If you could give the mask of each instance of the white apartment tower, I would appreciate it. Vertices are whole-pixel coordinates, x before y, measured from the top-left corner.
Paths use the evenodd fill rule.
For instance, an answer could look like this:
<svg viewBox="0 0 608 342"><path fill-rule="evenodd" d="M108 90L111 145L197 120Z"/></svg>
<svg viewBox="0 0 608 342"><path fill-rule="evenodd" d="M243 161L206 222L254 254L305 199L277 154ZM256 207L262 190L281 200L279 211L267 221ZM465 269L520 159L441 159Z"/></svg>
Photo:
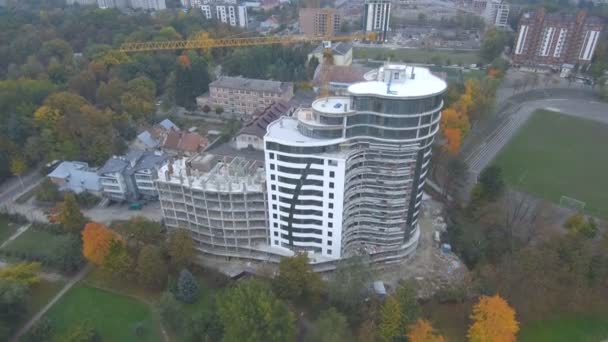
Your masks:
<svg viewBox="0 0 608 342"><path fill-rule="evenodd" d="M236 0L182 0L183 7L200 8L203 14L206 19L214 19L232 26L247 27L248 20L247 11L247 7L244 5L239 5Z"/></svg>
<svg viewBox="0 0 608 342"><path fill-rule="evenodd" d="M387 41L389 27L391 4L390 0L365 0L363 21L365 33L372 32L378 32L378 41Z"/></svg>
<svg viewBox="0 0 608 342"><path fill-rule="evenodd" d="M268 126L265 138L265 164L267 185L271 246L293 251L302 251L330 258L339 258L362 254L370 255L371 262L388 262L407 256L415 250L419 235L418 221L423 189L431 158L431 148L435 135L438 131L443 103L442 96L447 87L446 83L425 68L399 64L388 64L365 75L366 81L349 85L347 97L329 97L316 100L310 108L297 110L292 117L282 117Z"/></svg>
<svg viewBox="0 0 608 342"><path fill-rule="evenodd" d="M502 0L488 0L483 15L485 22L496 27L504 29L508 27L508 18L510 9L509 5L506 1Z"/></svg>

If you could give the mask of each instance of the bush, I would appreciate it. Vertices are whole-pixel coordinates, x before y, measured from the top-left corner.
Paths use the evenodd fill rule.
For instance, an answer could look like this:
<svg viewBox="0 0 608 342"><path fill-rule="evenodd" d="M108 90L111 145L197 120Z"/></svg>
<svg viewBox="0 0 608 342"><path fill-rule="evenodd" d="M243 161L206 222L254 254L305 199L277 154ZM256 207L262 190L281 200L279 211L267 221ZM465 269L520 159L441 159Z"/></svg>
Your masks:
<svg viewBox="0 0 608 342"><path fill-rule="evenodd" d="M46 177L45 178L38 187L35 192L36 200L43 202L55 203L56 202L61 201L63 197L56 184L52 182L50 178Z"/></svg>
<svg viewBox="0 0 608 342"><path fill-rule="evenodd" d="M81 193L76 195L76 200L78 204L81 208L90 208L96 205L100 202L101 198L98 197L88 192L83 192Z"/></svg>
<svg viewBox="0 0 608 342"><path fill-rule="evenodd" d="M32 327L28 333L24 338L24 342L33 342L50 341L52 333L52 328L49 320L45 317L43 317Z"/></svg>

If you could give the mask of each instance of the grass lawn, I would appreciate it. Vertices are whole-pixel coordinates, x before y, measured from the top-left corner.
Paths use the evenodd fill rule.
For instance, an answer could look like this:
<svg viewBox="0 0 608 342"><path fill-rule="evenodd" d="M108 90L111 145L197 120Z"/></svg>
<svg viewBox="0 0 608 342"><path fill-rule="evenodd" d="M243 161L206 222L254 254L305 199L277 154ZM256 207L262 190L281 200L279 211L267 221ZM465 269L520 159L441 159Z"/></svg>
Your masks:
<svg viewBox="0 0 608 342"><path fill-rule="evenodd" d="M51 256L57 250L57 246L65 239L69 237L67 235L55 234L42 230L30 228L14 240L12 241L3 248L3 251L15 254L26 253L44 258L44 257Z"/></svg>
<svg viewBox="0 0 608 342"><path fill-rule="evenodd" d="M579 315L571 315L557 319L534 322L523 325L518 340L522 342L569 342L573 341L582 342L596 342L608 339L608 315L588 315L583 314Z"/></svg>
<svg viewBox="0 0 608 342"><path fill-rule="evenodd" d="M605 146L608 146L608 125L589 120L574 117L544 110L540 110L535 113L501 152L495 161L502 169L506 180L514 188L548 200L558 204L562 194L587 203L585 209L588 213L604 218L608 217L608 192L603 190L608 188L608 178L606 174L608 167L608 155L605 151Z"/></svg>
<svg viewBox="0 0 608 342"><path fill-rule="evenodd" d="M148 305L135 299L83 285L78 285L73 288L57 303L50 309L47 315L51 322L55 342L77 323L87 320L93 324L104 341L162 341L162 336L158 325ZM135 335L134 328L137 323L141 323L144 328L144 335L140 338Z"/></svg>
<svg viewBox="0 0 608 342"><path fill-rule="evenodd" d="M450 64L468 65L477 63L479 59L477 51L453 51L437 50L415 49L392 49L388 48L356 47L353 51L353 58L367 58L385 60L390 56L392 61L396 61L418 63L437 63L443 65L449 60Z"/></svg>
<svg viewBox="0 0 608 342"><path fill-rule="evenodd" d="M11 222L6 218L2 217L0 217L0 245L16 232L19 227L20 226Z"/></svg>

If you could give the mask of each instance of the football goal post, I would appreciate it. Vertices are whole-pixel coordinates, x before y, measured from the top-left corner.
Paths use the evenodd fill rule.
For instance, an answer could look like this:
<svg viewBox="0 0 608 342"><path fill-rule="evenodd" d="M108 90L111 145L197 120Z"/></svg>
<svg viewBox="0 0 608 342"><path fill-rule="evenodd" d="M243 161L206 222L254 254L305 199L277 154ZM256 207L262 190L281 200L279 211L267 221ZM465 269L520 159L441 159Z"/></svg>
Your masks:
<svg viewBox="0 0 608 342"><path fill-rule="evenodd" d="M560 206L573 209L579 211L583 211L586 205L586 203L584 202L571 197L565 196L562 195L559 202Z"/></svg>

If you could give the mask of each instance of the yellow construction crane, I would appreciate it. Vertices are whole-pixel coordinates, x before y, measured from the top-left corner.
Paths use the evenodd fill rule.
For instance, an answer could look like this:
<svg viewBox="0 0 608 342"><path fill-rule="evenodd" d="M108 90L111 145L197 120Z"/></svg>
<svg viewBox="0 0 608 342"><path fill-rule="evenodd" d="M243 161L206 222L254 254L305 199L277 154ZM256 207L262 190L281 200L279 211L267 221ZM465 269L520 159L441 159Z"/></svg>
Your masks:
<svg viewBox="0 0 608 342"><path fill-rule="evenodd" d="M305 35L283 36L271 36L240 38L211 38L208 33L204 32L199 34L192 39L187 40L136 42L124 43L120 46L119 50L126 53L139 52L146 52L187 49L208 49L226 47L244 47L266 45L282 44L286 45L304 43L328 41L346 41L358 39L367 40L376 40L376 32L361 34L339 36L313 36Z"/></svg>

